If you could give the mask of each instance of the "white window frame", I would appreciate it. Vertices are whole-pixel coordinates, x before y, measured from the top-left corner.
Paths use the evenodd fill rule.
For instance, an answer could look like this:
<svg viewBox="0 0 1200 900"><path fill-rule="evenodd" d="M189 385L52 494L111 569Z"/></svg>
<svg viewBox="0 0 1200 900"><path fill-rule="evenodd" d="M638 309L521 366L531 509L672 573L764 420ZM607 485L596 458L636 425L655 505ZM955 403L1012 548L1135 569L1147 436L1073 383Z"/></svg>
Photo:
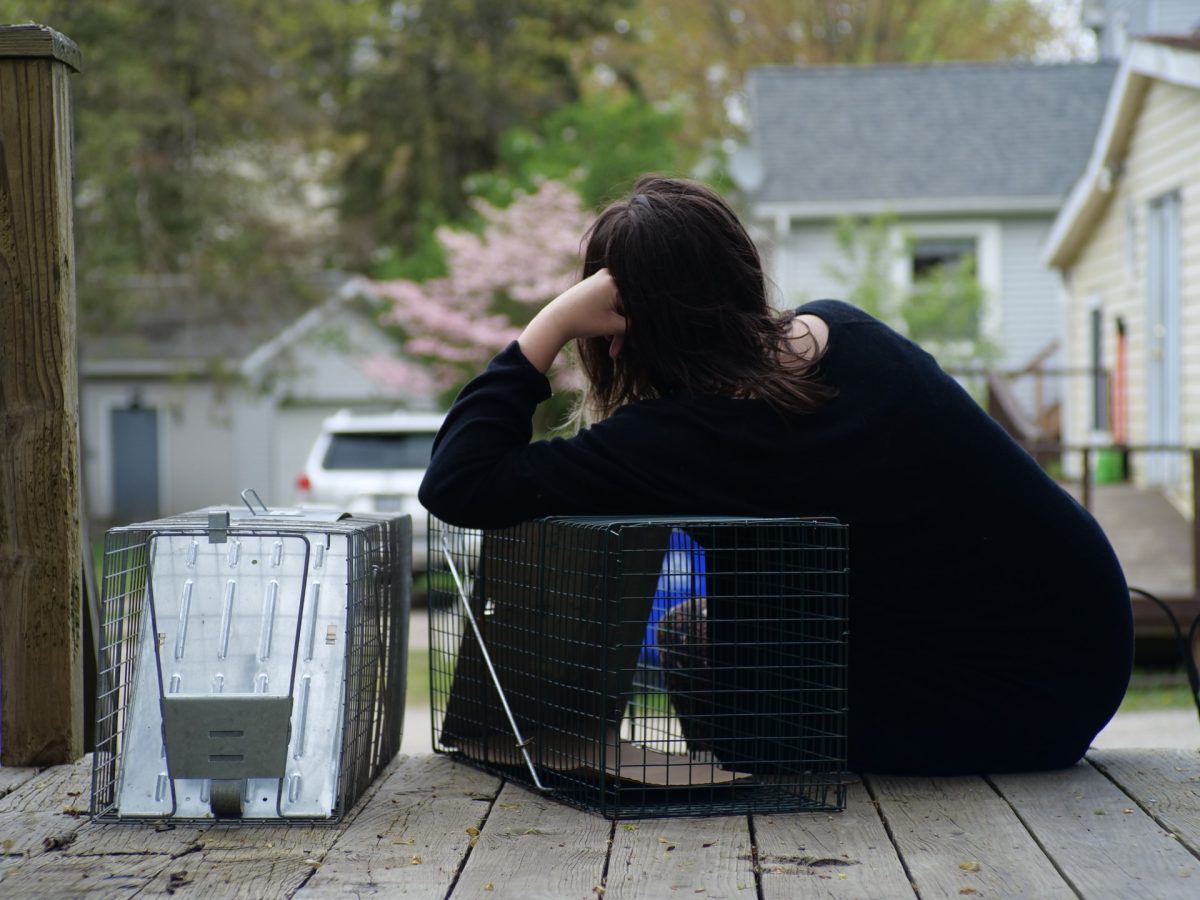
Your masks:
<svg viewBox="0 0 1200 900"><path fill-rule="evenodd" d="M976 249L976 277L984 293L980 324L980 336L998 346L1002 346L1002 232L1000 223L992 220L919 220L897 222L893 229L892 241L898 252L893 267L893 283L906 291L913 286L912 269L913 261L911 253L901 253L905 236L914 241L945 239L973 239Z"/></svg>

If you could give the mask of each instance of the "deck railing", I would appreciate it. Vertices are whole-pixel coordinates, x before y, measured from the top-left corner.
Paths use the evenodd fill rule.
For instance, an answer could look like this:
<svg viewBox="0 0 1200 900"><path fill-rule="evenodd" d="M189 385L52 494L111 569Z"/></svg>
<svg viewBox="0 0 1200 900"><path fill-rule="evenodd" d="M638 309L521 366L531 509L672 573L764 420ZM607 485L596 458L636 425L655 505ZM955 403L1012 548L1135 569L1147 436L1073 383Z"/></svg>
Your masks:
<svg viewBox="0 0 1200 900"><path fill-rule="evenodd" d="M1080 480L1080 503L1091 512L1093 507L1098 457L1102 454L1118 454L1121 461L1122 480L1128 479L1131 469L1131 461L1140 454L1166 454L1185 455L1190 461L1191 498L1192 590L1195 597L1200 599L1200 448L1176 444L1072 444L1036 442L1025 445L1038 459L1048 455L1056 455L1063 459L1072 454L1079 454L1081 459Z"/></svg>

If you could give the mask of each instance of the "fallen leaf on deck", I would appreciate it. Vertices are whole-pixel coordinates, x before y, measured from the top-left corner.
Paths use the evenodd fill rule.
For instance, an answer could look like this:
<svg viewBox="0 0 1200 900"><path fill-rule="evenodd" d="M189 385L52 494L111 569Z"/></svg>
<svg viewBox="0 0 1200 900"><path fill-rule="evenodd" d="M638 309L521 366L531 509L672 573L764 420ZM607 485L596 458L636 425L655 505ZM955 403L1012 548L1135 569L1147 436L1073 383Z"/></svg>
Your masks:
<svg viewBox="0 0 1200 900"><path fill-rule="evenodd" d="M410 861L410 865L420 865L422 862L422 858L418 855L413 855Z"/></svg>
<svg viewBox="0 0 1200 900"><path fill-rule="evenodd" d="M476 837L480 835L480 830L476 827L472 826L465 829L465 832L469 835Z"/></svg>
<svg viewBox="0 0 1200 900"><path fill-rule="evenodd" d="M62 849L72 843L77 836L73 833L60 833L50 835L44 838L42 847L46 850Z"/></svg>
<svg viewBox="0 0 1200 900"><path fill-rule="evenodd" d="M967 886L959 889L958 893L964 895L970 895L978 893L977 889L973 887Z"/></svg>
<svg viewBox="0 0 1200 900"><path fill-rule="evenodd" d="M975 861L967 861L959 864L959 868L964 871L972 872L976 872L980 871L981 867L980 863Z"/></svg>
<svg viewBox="0 0 1200 900"><path fill-rule="evenodd" d="M415 844L415 839L400 838L392 841L393 844L400 845L411 845Z"/></svg>
<svg viewBox="0 0 1200 900"><path fill-rule="evenodd" d="M498 805L500 809L509 810L517 810L521 808L521 803L503 803Z"/></svg>
<svg viewBox="0 0 1200 900"><path fill-rule="evenodd" d="M639 827L635 824L626 823L622 825L623 830L629 832L637 831Z"/></svg>

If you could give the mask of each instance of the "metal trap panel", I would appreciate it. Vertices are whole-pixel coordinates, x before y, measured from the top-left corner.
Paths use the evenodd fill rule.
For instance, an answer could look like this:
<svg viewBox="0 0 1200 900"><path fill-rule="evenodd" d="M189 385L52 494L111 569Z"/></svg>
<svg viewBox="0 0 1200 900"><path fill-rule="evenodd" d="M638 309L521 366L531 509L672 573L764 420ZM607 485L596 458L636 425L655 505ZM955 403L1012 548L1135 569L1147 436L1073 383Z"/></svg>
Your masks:
<svg viewBox="0 0 1200 900"><path fill-rule="evenodd" d="M243 819L337 819L399 747L403 713L404 678L411 582L411 522L408 516L343 518L322 514L230 516L231 510L205 511L110 531L106 539L97 753L93 783L93 813L103 819L213 819L214 806ZM242 795L230 813L230 785ZM214 790L225 799L214 804Z"/></svg>

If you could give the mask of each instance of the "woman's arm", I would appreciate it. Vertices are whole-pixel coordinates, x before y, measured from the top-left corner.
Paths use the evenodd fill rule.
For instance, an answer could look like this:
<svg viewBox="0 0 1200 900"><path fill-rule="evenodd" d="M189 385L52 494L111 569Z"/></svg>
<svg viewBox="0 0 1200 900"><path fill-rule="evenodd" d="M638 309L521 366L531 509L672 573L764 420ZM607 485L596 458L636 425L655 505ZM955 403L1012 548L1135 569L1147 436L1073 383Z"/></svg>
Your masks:
<svg viewBox="0 0 1200 900"><path fill-rule="evenodd" d="M545 374L566 342L581 337L609 337L613 354L619 353L625 329L614 282L607 270L601 270L564 292L539 312L517 340L493 359L486 370L464 387L452 407L434 445L433 457L420 489L420 500L429 511L452 524L480 527L496 527L563 510L587 511L602 498L596 496L595 483L618 484L630 474L616 460L629 458L620 452L614 458L610 442L620 446L632 435L619 428L606 427L604 440L593 440L589 437L531 443L533 410L551 394Z"/></svg>
<svg viewBox="0 0 1200 900"><path fill-rule="evenodd" d="M610 353L614 358L619 354L624 338L626 322L621 310L616 285L607 269L601 269L594 274L572 286L540 310L518 338L522 353L539 372L546 373L564 346L572 340L593 337L605 337L610 339Z"/></svg>

